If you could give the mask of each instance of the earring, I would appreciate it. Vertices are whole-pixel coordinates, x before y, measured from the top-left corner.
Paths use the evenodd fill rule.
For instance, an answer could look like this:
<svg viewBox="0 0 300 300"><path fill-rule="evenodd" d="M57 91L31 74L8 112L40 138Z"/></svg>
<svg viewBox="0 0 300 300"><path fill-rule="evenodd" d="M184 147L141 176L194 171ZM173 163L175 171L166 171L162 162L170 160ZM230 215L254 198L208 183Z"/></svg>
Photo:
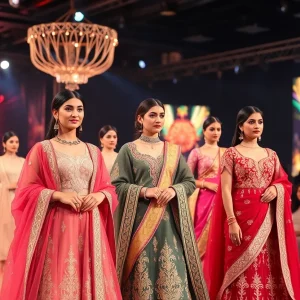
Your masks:
<svg viewBox="0 0 300 300"><path fill-rule="evenodd" d="M143 123L141 123L141 127L140 132L143 132Z"/></svg>
<svg viewBox="0 0 300 300"><path fill-rule="evenodd" d="M241 131L239 138L240 141L244 140L243 139L243 131Z"/></svg>
<svg viewBox="0 0 300 300"><path fill-rule="evenodd" d="M58 130L59 128L58 120L57 118L55 124L53 128L54 130Z"/></svg>
<svg viewBox="0 0 300 300"><path fill-rule="evenodd" d="M258 139L258 141L261 141L261 136L259 136Z"/></svg>
<svg viewBox="0 0 300 300"><path fill-rule="evenodd" d="M6 147L3 147L3 151L5 154L6 150Z"/></svg>
<svg viewBox="0 0 300 300"><path fill-rule="evenodd" d="M79 128L79 132L82 132L83 130L82 124Z"/></svg>

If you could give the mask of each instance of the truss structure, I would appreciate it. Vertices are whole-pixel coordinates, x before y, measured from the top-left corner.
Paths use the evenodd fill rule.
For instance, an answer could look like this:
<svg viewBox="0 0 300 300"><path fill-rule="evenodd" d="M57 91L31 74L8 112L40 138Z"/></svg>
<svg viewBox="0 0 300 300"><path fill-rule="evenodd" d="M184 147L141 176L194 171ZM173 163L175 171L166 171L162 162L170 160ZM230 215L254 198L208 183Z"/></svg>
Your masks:
<svg viewBox="0 0 300 300"><path fill-rule="evenodd" d="M220 72L232 69L238 66L253 66L257 65L266 66L269 64L283 61L299 59L300 57L300 37L296 38L245 48L197 57L189 59L185 59L175 64L156 66L141 70L134 75L135 81L146 81L150 82L166 80L171 80L175 77L181 77L218 72Z"/></svg>

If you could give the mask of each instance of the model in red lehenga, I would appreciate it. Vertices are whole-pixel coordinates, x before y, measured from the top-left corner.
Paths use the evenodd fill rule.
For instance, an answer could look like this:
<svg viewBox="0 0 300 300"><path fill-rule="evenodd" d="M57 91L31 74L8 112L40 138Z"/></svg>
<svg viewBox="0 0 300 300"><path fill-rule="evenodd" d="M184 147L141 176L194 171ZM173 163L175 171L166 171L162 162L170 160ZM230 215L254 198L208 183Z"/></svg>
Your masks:
<svg viewBox="0 0 300 300"><path fill-rule="evenodd" d="M114 188L110 183L110 178L105 166L102 156L98 148L92 145L83 143L76 137L80 131L84 113L84 103L77 92L61 91L54 99L52 104L53 118L47 138L49 139L35 145L27 156L12 206L12 210L16 223L16 231L7 262L0 300L32 300L36 299L45 300L90 300L122 299L118 283L115 267L115 256L114 233L112 218L112 212L115 208L117 202Z"/></svg>
<svg viewBox="0 0 300 300"><path fill-rule="evenodd" d="M242 109L238 115L235 136L233 140L233 146L225 151L222 162L221 188L218 192L215 202L209 239L206 262L204 266L204 272L207 281L211 299L242 299L246 300L259 299L300 299L300 274L295 235L292 222L290 203L291 186L275 152L269 149L260 147L257 143L263 131L263 122L262 113L258 108L250 106Z"/></svg>

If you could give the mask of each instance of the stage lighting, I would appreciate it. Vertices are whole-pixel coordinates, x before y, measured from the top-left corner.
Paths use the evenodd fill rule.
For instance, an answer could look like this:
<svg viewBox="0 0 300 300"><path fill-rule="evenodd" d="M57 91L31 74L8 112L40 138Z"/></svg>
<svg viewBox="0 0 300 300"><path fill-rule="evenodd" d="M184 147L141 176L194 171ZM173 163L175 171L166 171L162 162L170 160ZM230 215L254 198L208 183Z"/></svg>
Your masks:
<svg viewBox="0 0 300 300"><path fill-rule="evenodd" d="M177 84L178 82L178 80L175 76L172 80L173 85L174 84Z"/></svg>
<svg viewBox="0 0 300 300"><path fill-rule="evenodd" d="M1 60L0 67L4 70L9 68L9 62L5 60L3 60L2 62Z"/></svg>
<svg viewBox="0 0 300 300"><path fill-rule="evenodd" d="M141 60L139 62L139 67L143 69L146 68L146 64L145 61Z"/></svg>
<svg viewBox="0 0 300 300"><path fill-rule="evenodd" d="M4 95L1 94L0 97L0 105L3 101L4 103L5 98Z"/></svg>
<svg viewBox="0 0 300 300"><path fill-rule="evenodd" d="M240 66L238 65L237 64L234 68L235 75L236 73L237 75L240 71Z"/></svg>
<svg viewBox="0 0 300 300"><path fill-rule="evenodd" d="M9 0L9 3L12 7L17 8L18 8L20 4L20 0Z"/></svg>
<svg viewBox="0 0 300 300"><path fill-rule="evenodd" d="M84 19L84 14L78 11L78 12L75 13L74 18L75 21L80 22Z"/></svg>

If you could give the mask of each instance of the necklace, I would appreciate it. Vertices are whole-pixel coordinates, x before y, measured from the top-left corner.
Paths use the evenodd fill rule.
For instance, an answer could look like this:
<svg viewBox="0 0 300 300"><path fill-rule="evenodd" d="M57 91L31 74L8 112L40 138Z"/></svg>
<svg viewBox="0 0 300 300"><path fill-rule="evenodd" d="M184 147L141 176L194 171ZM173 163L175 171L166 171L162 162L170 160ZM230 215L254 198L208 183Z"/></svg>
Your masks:
<svg viewBox="0 0 300 300"><path fill-rule="evenodd" d="M243 145L245 144L240 143L241 146L247 148L253 148L251 149L257 148L261 148L259 146L251 147Z"/></svg>
<svg viewBox="0 0 300 300"><path fill-rule="evenodd" d="M70 146L74 145L78 145L81 141L77 138L77 140L75 141L67 141L58 137L57 135L56 138L55 138L57 142L58 142L65 145L70 145Z"/></svg>
<svg viewBox="0 0 300 300"><path fill-rule="evenodd" d="M154 144L156 144L162 141L158 138L160 137L148 137L144 135L142 135L138 138L142 141L146 143L150 144L152 150L153 148L154 150Z"/></svg>
<svg viewBox="0 0 300 300"><path fill-rule="evenodd" d="M159 137L149 137L142 135L138 138L141 140L145 142L153 144L158 143L162 140L159 139Z"/></svg>

